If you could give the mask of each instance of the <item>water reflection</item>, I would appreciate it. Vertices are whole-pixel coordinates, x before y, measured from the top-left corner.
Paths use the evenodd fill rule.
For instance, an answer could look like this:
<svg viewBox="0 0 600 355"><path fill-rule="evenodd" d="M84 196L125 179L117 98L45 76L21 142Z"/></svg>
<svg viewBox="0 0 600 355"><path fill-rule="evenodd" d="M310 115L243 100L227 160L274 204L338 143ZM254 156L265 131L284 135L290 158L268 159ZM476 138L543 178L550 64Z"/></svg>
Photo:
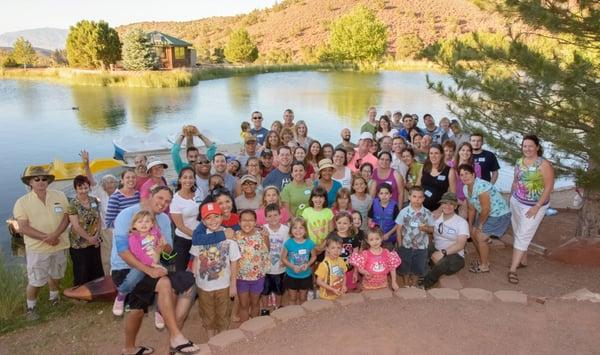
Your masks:
<svg viewBox="0 0 600 355"><path fill-rule="evenodd" d="M246 113L253 110L250 109L250 100L252 91L250 81L252 77L246 76L241 76L239 77L233 77L228 79L227 84L227 91L229 98L230 103L230 107L235 109L238 112L242 112Z"/></svg>
<svg viewBox="0 0 600 355"><path fill-rule="evenodd" d="M113 90L102 88L78 87L74 86L71 91L73 100L73 104L76 109L76 115L79 120L82 127L94 132L101 132L109 129L113 129L123 125L126 121L126 112L123 101L120 95L116 95Z"/></svg>
<svg viewBox="0 0 600 355"><path fill-rule="evenodd" d="M329 81L329 87L327 95L329 109L335 111L340 118L349 119L354 122L365 120L367 108L371 106L376 106L380 105L382 92L381 87L381 74L377 73L371 74L343 73L332 73L328 75Z"/></svg>
<svg viewBox="0 0 600 355"><path fill-rule="evenodd" d="M124 90L119 94L123 96L127 103L130 122L134 128L143 132L148 132L155 128L159 119L171 119L175 118L177 113L188 111L191 104L191 90L187 88L179 89L130 89Z"/></svg>

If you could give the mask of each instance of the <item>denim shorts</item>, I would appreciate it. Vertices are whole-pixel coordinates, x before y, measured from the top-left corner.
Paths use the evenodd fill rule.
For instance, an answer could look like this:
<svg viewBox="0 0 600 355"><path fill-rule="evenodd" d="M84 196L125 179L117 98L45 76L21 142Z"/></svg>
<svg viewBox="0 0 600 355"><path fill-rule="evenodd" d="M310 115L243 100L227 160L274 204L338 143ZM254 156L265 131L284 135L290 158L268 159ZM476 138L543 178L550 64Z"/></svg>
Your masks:
<svg viewBox="0 0 600 355"><path fill-rule="evenodd" d="M264 287L265 277L263 277L257 280L242 280L238 279L236 284L237 286L237 292L239 293L243 293L247 292L255 294L261 294L263 290Z"/></svg>
<svg viewBox="0 0 600 355"><path fill-rule="evenodd" d="M427 249L415 249L411 248L399 247L398 249L398 253L401 259L401 264L398 269L397 273L401 275L407 275L411 274L419 276L423 276L425 273L427 262L428 257L428 253Z"/></svg>

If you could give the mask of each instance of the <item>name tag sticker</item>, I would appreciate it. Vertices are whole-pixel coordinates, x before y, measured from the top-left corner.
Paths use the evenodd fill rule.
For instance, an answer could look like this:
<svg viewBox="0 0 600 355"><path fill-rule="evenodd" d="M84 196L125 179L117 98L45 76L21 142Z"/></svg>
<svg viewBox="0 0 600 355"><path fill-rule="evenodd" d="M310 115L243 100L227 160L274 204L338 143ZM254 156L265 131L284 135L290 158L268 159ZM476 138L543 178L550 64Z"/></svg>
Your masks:
<svg viewBox="0 0 600 355"><path fill-rule="evenodd" d="M308 189L304 191L305 196L306 195L310 195L311 191L312 190Z"/></svg>
<svg viewBox="0 0 600 355"><path fill-rule="evenodd" d="M305 249L299 249L298 252L299 255L305 255L307 254L307 250Z"/></svg>
<svg viewBox="0 0 600 355"><path fill-rule="evenodd" d="M457 233L457 231L455 229L451 228L447 228L447 230L446 230L449 235L456 235Z"/></svg>
<svg viewBox="0 0 600 355"><path fill-rule="evenodd" d="M528 168L528 171L531 172L535 172L537 170L536 167L532 166Z"/></svg>
<svg viewBox="0 0 600 355"><path fill-rule="evenodd" d="M96 208L97 207L97 203L96 202L92 202L91 204L91 208Z"/></svg>
<svg viewBox="0 0 600 355"><path fill-rule="evenodd" d="M417 228L421 225L420 224L419 221L411 221L410 223L410 227Z"/></svg>
<svg viewBox="0 0 600 355"><path fill-rule="evenodd" d="M54 209L55 213L63 213L64 211L62 207L60 206L55 206Z"/></svg>
<svg viewBox="0 0 600 355"><path fill-rule="evenodd" d="M432 196L432 192L428 190L425 190L424 193L425 196L430 197Z"/></svg>
<svg viewBox="0 0 600 355"><path fill-rule="evenodd" d="M446 176L444 175L439 175L437 178L438 181L444 181L446 180Z"/></svg>
<svg viewBox="0 0 600 355"><path fill-rule="evenodd" d="M340 267L336 265L333 265L331 269L332 273L337 275L338 274L342 274L341 271Z"/></svg>
<svg viewBox="0 0 600 355"><path fill-rule="evenodd" d="M484 157L480 157L479 160L479 162L485 162L486 160L486 158Z"/></svg>

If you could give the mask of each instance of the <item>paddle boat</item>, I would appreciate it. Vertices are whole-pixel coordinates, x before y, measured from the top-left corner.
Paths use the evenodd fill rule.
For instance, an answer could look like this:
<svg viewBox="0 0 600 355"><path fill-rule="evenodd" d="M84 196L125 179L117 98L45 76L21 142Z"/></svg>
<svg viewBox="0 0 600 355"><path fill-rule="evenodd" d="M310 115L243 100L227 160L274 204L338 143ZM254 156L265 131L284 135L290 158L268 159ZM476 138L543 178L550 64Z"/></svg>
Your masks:
<svg viewBox="0 0 600 355"><path fill-rule="evenodd" d="M120 160L125 160L125 155L128 153L135 152L158 151L171 148L172 144L166 137L162 136L154 132L146 135L134 136L128 135L113 139L114 153L114 158Z"/></svg>

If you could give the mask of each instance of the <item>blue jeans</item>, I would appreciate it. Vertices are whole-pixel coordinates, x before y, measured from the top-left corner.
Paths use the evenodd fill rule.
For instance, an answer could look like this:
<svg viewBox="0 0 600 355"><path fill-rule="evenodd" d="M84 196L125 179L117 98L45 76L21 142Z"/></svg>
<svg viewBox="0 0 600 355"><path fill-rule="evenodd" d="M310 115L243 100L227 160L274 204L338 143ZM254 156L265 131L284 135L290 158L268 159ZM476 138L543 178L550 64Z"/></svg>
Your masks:
<svg viewBox="0 0 600 355"><path fill-rule="evenodd" d="M135 286L145 277L145 273L135 268L131 268L123 281L117 289L120 294L128 294L134 290Z"/></svg>

